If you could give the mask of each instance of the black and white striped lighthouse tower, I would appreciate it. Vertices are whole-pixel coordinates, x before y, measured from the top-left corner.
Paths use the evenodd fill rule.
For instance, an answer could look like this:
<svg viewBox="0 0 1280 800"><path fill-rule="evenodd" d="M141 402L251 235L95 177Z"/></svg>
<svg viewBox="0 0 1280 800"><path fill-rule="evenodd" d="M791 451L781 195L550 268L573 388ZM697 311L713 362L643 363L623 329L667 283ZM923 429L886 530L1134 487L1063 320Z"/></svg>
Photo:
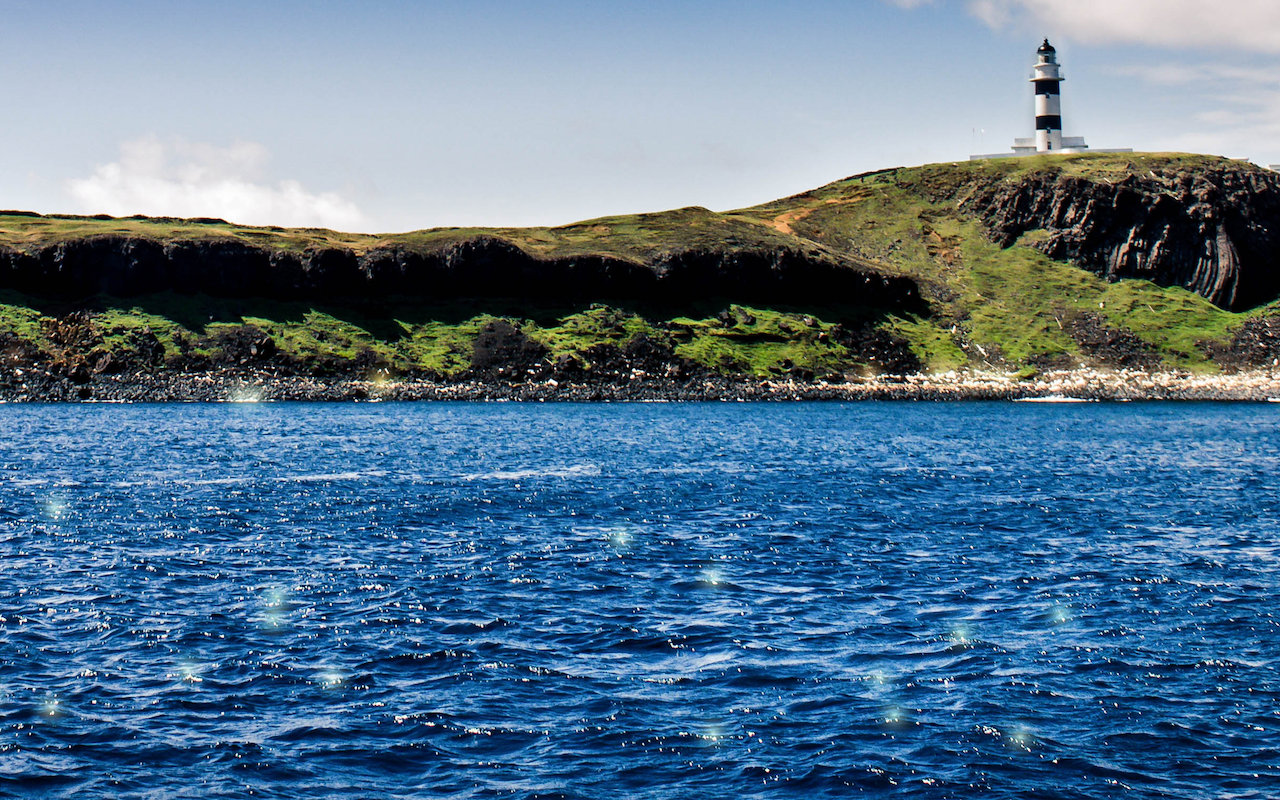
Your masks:
<svg viewBox="0 0 1280 800"><path fill-rule="evenodd" d="M1064 79L1060 74L1060 66L1057 61L1056 50L1046 38L1037 51L1038 59L1032 79L1035 89L1036 127L1036 152L1060 152L1063 146L1060 86Z"/></svg>
<svg viewBox="0 0 1280 800"><path fill-rule="evenodd" d="M1083 137L1077 136L1065 137L1063 133L1061 102L1061 84L1064 79L1061 74L1056 50L1046 38L1037 50L1038 57L1031 80L1035 90L1036 132L1035 137L1015 138L1011 152L988 154L970 155L971 160L993 159L1034 156L1041 153L1071 153L1101 152L1108 153L1133 152L1127 149L1090 150Z"/></svg>

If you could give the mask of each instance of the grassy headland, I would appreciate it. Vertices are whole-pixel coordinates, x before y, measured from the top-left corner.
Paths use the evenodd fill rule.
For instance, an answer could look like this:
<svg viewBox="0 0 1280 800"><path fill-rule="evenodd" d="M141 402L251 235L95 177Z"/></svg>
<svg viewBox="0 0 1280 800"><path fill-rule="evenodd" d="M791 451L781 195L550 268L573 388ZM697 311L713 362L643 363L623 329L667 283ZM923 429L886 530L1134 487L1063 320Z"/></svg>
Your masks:
<svg viewBox="0 0 1280 800"><path fill-rule="evenodd" d="M809 263L911 282L919 288L920 304L885 304L856 295L789 297L784 303L734 295L731 274L716 295L665 300L660 297L505 297L499 287L484 297L422 296L298 299L174 292L168 285L128 297L5 290L0 295L0 342L12 362L86 374L255 367L316 375L360 372L449 377L501 365L504 358L532 375L536 365L579 376L641 344L666 358L710 373L835 379L889 372L936 372L972 368L1024 373L1077 366L1180 369L1208 373L1241 364L1241 330L1275 311L1274 303L1232 312L1183 287L1133 279L1114 280L1042 251L1048 232L1029 229L1007 248L996 244L984 219L966 204L973 195L1045 177L1113 185L1141 175L1158 179L1257 168L1216 158L1163 154L1105 154L968 162L872 172L757 207L721 213L698 208L596 219L553 228L437 229L390 235L349 234L317 229L256 228L209 220L87 218L0 212L0 249L46 263L62 248L100 241L108 247L240 246L277 258L313 259L336 252L355 263L379 253L438 258L476 241L502 243L532 263L600 263L656 270L686 254L715 255L722 272L739 257L785 253Z"/></svg>

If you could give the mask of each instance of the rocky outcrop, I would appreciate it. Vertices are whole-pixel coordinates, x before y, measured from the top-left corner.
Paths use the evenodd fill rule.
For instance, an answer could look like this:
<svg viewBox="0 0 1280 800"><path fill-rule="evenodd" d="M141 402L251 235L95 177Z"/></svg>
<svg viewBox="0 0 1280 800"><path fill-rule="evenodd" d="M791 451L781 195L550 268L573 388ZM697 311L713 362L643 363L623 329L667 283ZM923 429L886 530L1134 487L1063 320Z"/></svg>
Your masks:
<svg viewBox="0 0 1280 800"><path fill-rule="evenodd" d="M675 304L717 297L739 301L834 302L894 309L917 309L920 305L919 287L909 278L880 275L871 269L798 250L763 247L687 250L657 254L646 264L602 256L543 259L531 255L512 243L487 234L430 249L416 249L400 244L360 253L336 248L299 252L261 247L237 240L158 240L106 235L74 240L28 251L0 248L0 287L38 295L77 299L100 294L125 297L162 292L341 303L394 297L429 299L508 297L536 300L578 301L615 298Z"/></svg>
<svg viewBox="0 0 1280 800"><path fill-rule="evenodd" d="M1280 367L1280 317L1256 317L1245 321L1233 336L1225 348L1210 348L1210 355L1218 362L1228 368L1243 369L1262 367Z"/></svg>
<svg viewBox="0 0 1280 800"><path fill-rule="evenodd" d="M1280 175L1240 162L1227 166L1172 168L1129 174L1114 182L1101 176L1079 177L1048 169L1011 181L999 181L973 187L959 198L959 207L983 219L996 242L1007 247L1032 230L1045 232L1032 244L1055 259L1068 259L1108 279L1141 278L1166 286L1183 286L1223 308L1240 311L1280 297Z"/></svg>
<svg viewBox="0 0 1280 800"><path fill-rule="evenodd" d="M497 319L482 327L473 345L471 369L474 374L493 378L513 375L522 376L529 370L536 369L544 365L548 351L545 346L530 339L516 324L504 319Z"/></svg>
<svg viewBox="0 0 1280 800"><path fill-rule="evenodd" d="M915 374L921 371L923 366L905 339L885 329L875 321L865 321L860 325L834 325L831 334L832 338L875 368L876 372L900 375Z"/></svg>
<svg viewBox="0 0 1280 800"><path fill-rule="evenodd" d="M1107 367L1153 370L1159 367L1161 359L1150 347L1131 331L1110 326L1101 315L1086 312L1076 315L1069 323L1066 329L1084 353L1097 363Z"/></svg>

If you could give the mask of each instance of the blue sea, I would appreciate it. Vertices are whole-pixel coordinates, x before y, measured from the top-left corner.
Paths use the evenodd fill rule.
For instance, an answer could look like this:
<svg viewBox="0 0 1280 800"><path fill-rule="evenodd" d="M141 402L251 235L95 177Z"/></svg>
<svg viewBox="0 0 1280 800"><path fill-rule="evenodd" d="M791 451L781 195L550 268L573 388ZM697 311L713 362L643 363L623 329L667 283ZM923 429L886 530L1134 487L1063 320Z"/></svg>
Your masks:
<svg viewBox="0 0 1280 800"><path fill-rule="evenodd" d="M748 797L1265 798L1280 795L1280 570L1280 407L1258 404L867 404L277 404L0 407L0 793L2 797L147 798L744 798Z"/></svg>

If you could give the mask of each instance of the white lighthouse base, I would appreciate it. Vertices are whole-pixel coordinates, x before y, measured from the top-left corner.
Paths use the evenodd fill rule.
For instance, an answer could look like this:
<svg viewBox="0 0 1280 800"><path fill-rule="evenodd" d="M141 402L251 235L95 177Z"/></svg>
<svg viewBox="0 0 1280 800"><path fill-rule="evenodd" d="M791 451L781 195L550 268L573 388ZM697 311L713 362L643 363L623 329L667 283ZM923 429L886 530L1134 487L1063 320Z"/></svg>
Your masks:
<svg viewBox="0 0 1280 800"><path fill-rule="evenodd" d="M1065 148L1060 151L1054 151L1054 153L1040 153L1036 151L1026 152L1008 152L1004 153L971 155L968 160L987 160L1004 159L1053 154L1072 154L1093 153L1097 154L1110 153L1131 153L1135 151L1131 148L1117 148L1103 149L1081 148Z"/></svg>
<svg viewBox="0 0 1280 800"><path fill-rule="evenodd" d="M1012 152L991 152L985 155L969 156L969 161L985 161L989 159L1017 159L1024 156L1036 156L1051 155L1057 152L1070 155L1074 152L1134 152L1132 147L1111 148L1113 150L1092 150L1084 142L1084 136L1063 136L1061 150L1040 150L1036 145L1034 138L1016 138Z"/></svg>

